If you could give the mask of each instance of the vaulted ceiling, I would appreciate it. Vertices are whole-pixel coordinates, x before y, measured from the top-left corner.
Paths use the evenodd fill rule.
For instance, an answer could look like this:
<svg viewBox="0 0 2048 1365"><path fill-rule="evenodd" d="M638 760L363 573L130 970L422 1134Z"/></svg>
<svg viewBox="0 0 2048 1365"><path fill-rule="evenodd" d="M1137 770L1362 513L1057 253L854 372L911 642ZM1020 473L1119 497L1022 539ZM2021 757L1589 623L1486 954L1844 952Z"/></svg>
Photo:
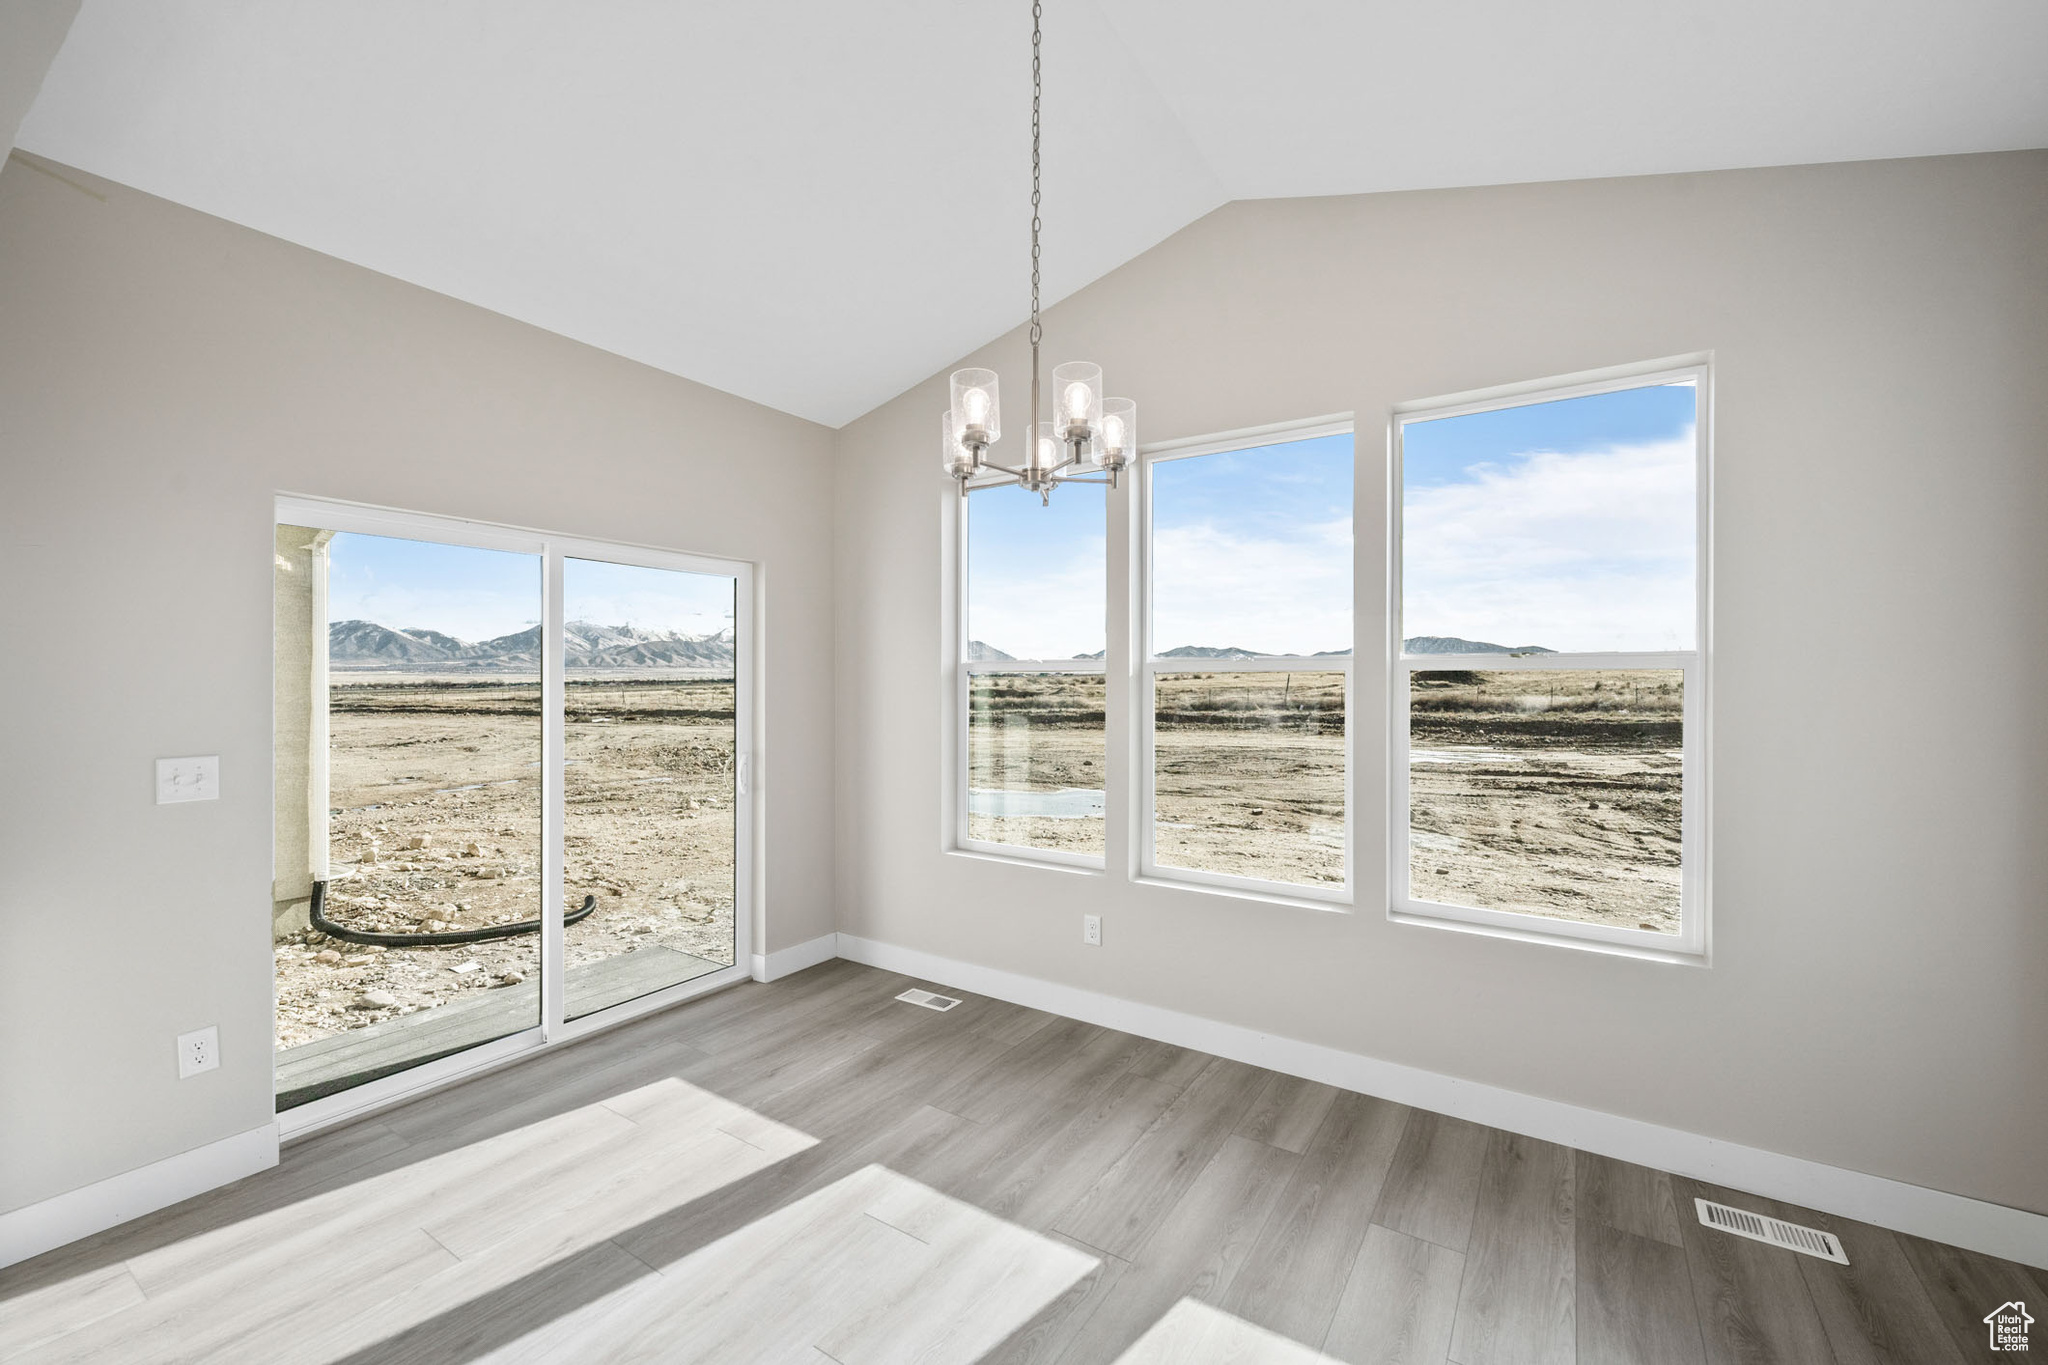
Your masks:
<svg viewBox="0 0 2048 1365"><path fill-rule="evenodd" d="M356 0L86 0L17 139L22 148L825 424L839 426L1023 320L1026 309L1028 0L689 0ZM1345 193L2048 146L2048 5L2038 0L1552 0L1272 0L1046 0L1046 297L1068 294L1230 199Z"/></svg>

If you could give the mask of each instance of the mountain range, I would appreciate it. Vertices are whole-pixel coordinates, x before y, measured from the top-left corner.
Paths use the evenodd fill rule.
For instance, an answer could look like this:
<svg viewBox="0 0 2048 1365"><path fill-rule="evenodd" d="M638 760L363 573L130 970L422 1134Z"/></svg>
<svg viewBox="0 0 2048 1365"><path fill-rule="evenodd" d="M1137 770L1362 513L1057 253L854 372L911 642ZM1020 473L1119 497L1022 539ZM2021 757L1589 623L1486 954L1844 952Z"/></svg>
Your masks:
<svg viewBox="0 0 2048 1365"><path fill-rule="evenodd" d="M1547 654L1556 652L1545 647L1530 645L1511 647L1453 637L1421 636L1404 640L1404 651L1409 654L1491 654L1514 655ZM1333 658L1350 656L1352 650L1320 651L1310 656L1265 654L1243 648L1187 645L1165 650L1157 657L1179 659L1246 660L1270 658ZM967 655L970 661L1013 661L1015 657L979 640L970 640ZM1073 656L1076 660L1104 658L1103 652Z"/></svg>
<svg viewBox="0 0 2048 1365"><path fill-rule="evenodd" d="M1404 652L1413 655L1440 654L1493 654L1516 655L1549 654L1557 651L1540 646L1528 645L1511 647L1453 637L1422 636L1409 638L1403 641Z"/></svg>
<svg viewBox="0 0 2048 1365"><path fill-rule="evenodd" d="M541 628L537 626L481 642L467 642L435 630L415 627L400 630L362 619L329 624L329 664L343 669L420 667L533 672L540 669ZM734 658L732 629L701 636L575 621L564 625L566 668L731 668Z"/></svg>

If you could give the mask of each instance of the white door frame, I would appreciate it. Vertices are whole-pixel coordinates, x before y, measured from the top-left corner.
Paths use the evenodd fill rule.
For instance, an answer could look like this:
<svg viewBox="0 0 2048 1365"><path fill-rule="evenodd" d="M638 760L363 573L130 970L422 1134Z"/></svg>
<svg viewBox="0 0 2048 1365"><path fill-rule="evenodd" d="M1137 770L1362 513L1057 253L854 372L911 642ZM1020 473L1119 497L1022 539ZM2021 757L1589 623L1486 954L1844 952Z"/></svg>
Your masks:
<svg viewBox="0 0 2048 1365"><path fill-rule="evenodd" d="M759 747L759 718L755 700L759 641L753 564L654 547L601 541L537 530L311 497L279 495L275 505L275 523L537 555L542 568L542 725L541 1018L534 1027L278 1113L280 1134L287 1139L350 1120L530 1054L607 1028L749 978L756 922L762 913L757 872L759 783L751 780ZM570 1021L565 1019L563 906L565 758L562 566L566 557L734 578L735 682L734 960L733 965ZM273 1037L276 1005L273 970Z"/></svg>

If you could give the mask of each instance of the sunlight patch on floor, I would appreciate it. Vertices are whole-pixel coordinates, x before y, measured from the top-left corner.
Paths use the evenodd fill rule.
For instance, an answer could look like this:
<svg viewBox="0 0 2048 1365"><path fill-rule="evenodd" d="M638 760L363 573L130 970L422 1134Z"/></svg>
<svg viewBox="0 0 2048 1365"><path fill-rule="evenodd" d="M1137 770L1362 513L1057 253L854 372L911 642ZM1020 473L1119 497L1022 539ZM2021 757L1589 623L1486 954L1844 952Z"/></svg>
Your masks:
<svg viewBox="0 0 2048 1365"><path fill-rule="evenodd" d="M124 1263L36 1292L36 1313L0 1315L0 1354L13 1363L118 1360L127 1365L176 1360L324 1365L463 1306L815 1145L814 1138L682 1080L669 1078L347 1184L318 1195L143 1252ZM83 1326L91 1300L108 1301L122 1305Z"/></svg>
<svg viewBox="0 0 2048 1365"><path fill-rule="evenodd" d="M1338 1365L1332 1358L1284 1336L1259 1327L1195 1299L1183 1298L1117 1359L1116 1365Z"/></svg>
<svg viewBox="0 0 2048 1365"><path fill-rule="evenodd" d="M572 1360L647 1362L834 1361L844 1365L913 1360L932 1365L970 1365L1098 1266L1096 1259L876 1165L870 1165L479 1359L495 1365Z"/></svg>

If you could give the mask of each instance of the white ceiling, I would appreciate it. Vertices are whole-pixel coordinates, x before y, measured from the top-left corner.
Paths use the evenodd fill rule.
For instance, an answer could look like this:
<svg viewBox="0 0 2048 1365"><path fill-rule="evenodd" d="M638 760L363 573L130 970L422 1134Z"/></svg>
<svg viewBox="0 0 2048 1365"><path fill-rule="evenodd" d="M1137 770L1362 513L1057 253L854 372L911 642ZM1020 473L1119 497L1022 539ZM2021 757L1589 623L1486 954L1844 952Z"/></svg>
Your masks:
<svg viewBox="0 0 2048 1365"><path fill-rule="evenodd" d="M0 8L0 144L11 149L18 128L32 106L45 75L62 44L79 7L79 0L11 0Z"/></svg>
<svg viewBox="0 0 2048 1365"><path fill-rule="evenodd" d="M357 0L87 0L18 138L34 152L828 425L841 425L1024 319L1029 7L1021 0L690 0ZM1227 200L2048 146L2048 5L2039 0L1554 0L1273 0L1047 0L1046 287L1048 301L1075 290Z"/></svg>

